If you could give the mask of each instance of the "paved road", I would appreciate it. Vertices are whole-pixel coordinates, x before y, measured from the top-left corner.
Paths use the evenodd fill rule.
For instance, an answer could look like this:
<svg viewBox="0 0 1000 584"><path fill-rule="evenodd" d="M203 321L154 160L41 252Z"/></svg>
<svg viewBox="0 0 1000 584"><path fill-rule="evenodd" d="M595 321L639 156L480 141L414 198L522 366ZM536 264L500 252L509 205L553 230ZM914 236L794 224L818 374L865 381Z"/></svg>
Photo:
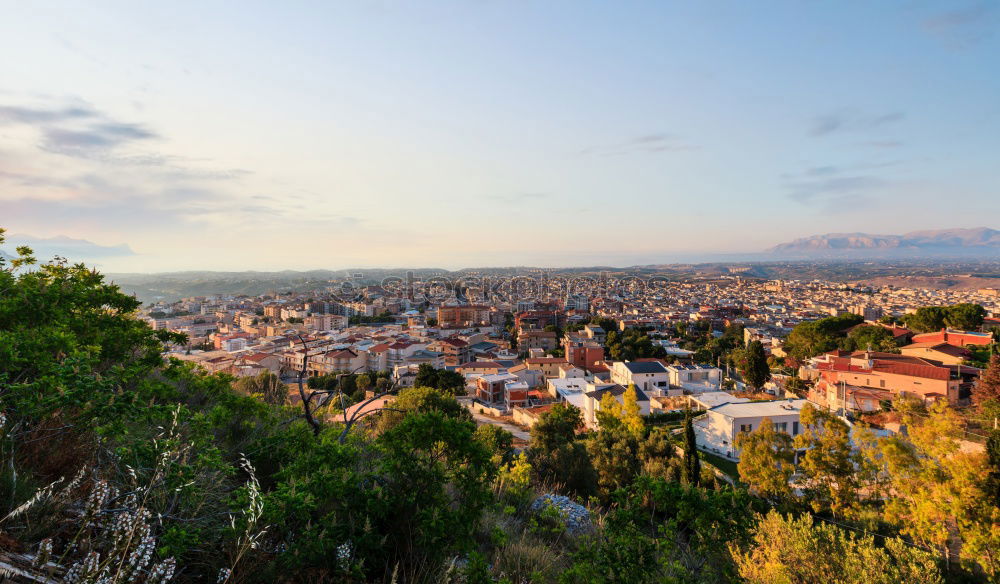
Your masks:
<svg viewBox="0 0 1000 584"><path fill-rule="evenodd" d="M477 424L481 425L490 424L498 426L510 432L515 438L527 441L530 441L530 433L520 427L479 413L473 410L470 410Z"/></svg>

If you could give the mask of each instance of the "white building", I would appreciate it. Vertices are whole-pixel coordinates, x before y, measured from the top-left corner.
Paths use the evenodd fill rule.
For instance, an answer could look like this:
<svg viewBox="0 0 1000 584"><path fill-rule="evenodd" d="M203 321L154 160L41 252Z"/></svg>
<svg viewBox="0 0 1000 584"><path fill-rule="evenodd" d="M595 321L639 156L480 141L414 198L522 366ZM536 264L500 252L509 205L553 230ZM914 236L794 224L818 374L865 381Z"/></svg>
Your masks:
<svg viewBox="0 0 1000 584"><path fill-rule="evenodd" d="M725 403L708 409L705 415L693 421L697 444L700 449L720 455L733 460L739 460L739 452L732 446L740 432L751 432L757 429L765 418L770 419L776 430L785 432L793 437L800 433L800 415L802 407L808 402L804 399L738 403Z"/></svg>
<svg viewBox="0 0 1000 584"><path fill-rule="evenodd" d="M565 401L571 401L568 396L586 391L588 383L585 378L579 377L566 378L562 377L558 378L550 378L545 381L550 395L555 398ZM582 408L583 402L572 404Z"/></svg>
<svg viewBox="0 0 1000 584"><path fill-rule="evenodd" d="M610 393L619 403L624 404L624 394L628 389L619 384L597 384L589 383L583 397L584 406L583 410L584 422L588 428L597 429L599 425L596 414L600 409L600 403L604 396ZM648 416L650 412L650 399L642 390L636 389L637 402L640 416Z"/></svg>
<svg viewBox="0 0 1000 584"><path fill-rule="evenodd" d="M752 400L745 398L737 397L725 391L708 391L687 396L687 400L693 410L707 410L726 403L747 403Z"/></svg>
<svg viewBox="0 0 1000 584"><path fill-rule="evenodd" d="M221 342L221 349L231 353L245 350L247 347L247 339L242 337L236 337L234 338L227 338Z"/></svg>
<svg viewBox="0 0 1000 584"><path fill-rule="evenodd" d="M694 392L716 391L721 388L722 380L722 370L714 366L694 364L690 365L674 364L666 368L669 375L669 382L671 386Z"/></svg>
<svg viewBox="0 0 1000 584"><path fill-rule="evenodd" d="M624 362L614 362L611 369L611 381L625 387L633 384L640 390L657 396L664 394L669 387L669 375L667 370L659 361L652 361L632 362L626 361Z"/></svg>

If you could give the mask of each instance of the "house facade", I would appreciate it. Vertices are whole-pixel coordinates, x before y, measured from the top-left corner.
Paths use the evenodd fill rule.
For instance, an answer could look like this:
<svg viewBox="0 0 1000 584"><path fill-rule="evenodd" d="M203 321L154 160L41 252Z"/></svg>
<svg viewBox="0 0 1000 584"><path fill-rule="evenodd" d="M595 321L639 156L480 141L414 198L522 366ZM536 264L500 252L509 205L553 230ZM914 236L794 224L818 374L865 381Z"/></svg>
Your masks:
<svg viewBox="0 0 1000 584"><path fill-rule="evenodd" d="M744 432L749 433L759 428L764 419L769 419L778 431L786 432L793 437L801 433L800 415L802 408L809 401L804 399L758 402L724 403L706 410L705 414L694 421L697 448L734 460L739 460L739 451L733 446L737 436Z"/></svg>

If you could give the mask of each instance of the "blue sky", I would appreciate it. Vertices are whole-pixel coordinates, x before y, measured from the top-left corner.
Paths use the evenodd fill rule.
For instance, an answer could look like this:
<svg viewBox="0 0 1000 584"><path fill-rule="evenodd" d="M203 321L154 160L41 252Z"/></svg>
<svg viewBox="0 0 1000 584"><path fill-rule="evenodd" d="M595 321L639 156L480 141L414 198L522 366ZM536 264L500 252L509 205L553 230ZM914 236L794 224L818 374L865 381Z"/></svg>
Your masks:
<svg viewBox="0 0 1000 584"><path fill-rule="evenodd" d="M37 238L65 236L132 251L96 254L93 262L108 270L335 268L353 266L585 265L651 263L694 254L756 251L797 237L829 232L893 233L947 227L1000 226L1000 3L996 2L272 2L3 2L0 41L0 227Z"/></svg>

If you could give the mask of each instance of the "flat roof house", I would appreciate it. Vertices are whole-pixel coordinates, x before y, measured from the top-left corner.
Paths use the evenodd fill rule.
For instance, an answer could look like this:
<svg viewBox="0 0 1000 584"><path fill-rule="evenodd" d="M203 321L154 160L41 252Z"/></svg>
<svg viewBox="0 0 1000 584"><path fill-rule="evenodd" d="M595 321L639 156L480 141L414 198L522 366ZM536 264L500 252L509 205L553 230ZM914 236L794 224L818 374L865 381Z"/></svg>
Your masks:
<svg viewBox="0 0 1000 584"><path fill-rule="evenodd" d="M708 409L703 416L693 421L697 445L700 449L717 454L732 460L739 460L739 453L732 444L741 432L751 432L757 429L766 417L770 419L777 431L783 431L794 437L801 432L800 423L800 414L803 407L809 401L804 399L789 399L789 400L737 403L724 403Z"/></svg>

